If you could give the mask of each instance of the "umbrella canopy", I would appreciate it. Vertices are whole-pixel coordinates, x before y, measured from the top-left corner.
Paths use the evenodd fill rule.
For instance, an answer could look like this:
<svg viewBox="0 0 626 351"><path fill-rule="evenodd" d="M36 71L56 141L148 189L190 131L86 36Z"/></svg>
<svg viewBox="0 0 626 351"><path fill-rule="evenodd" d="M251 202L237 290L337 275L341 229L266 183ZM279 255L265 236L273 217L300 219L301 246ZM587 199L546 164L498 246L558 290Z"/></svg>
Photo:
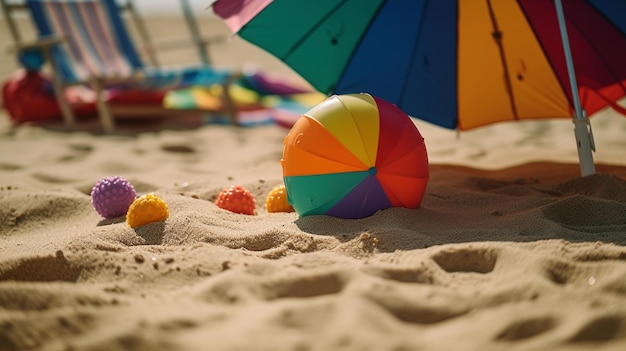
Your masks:
<svg viewBox="0 0 626 351"><path fill-rule="evenodd" d="M422 201L428 180L428 160L423 138L406 113L390 103L367 94L334 95L301 116L285 138L282 163L284 181L290 203L301 216L324 214L345 218L362 218L373 214L378 210L393 207L417 208Z"/></svg>
<svg viewBox="0 0 626 351"><path fill-rule="evenodd" d="M560 1L548 0L370 0L318 0L312 1L266 0L218 0L213 6L214 11L241 37L265 49L285 62L321 92L339 94L367 92L397 105L410 115L446 128L465 130L503 121L539 118L573 117L579 99L581 114L589 115L609 105L622 113L626 111L615 102L626 95L626 1L580 0L567 0L560 9ZM573 66L568 70L569 46L564 48L559 22L559 9L563 14L563 28L568 37ZM571 84L570 77L575 74L578 84Z"/></svg>

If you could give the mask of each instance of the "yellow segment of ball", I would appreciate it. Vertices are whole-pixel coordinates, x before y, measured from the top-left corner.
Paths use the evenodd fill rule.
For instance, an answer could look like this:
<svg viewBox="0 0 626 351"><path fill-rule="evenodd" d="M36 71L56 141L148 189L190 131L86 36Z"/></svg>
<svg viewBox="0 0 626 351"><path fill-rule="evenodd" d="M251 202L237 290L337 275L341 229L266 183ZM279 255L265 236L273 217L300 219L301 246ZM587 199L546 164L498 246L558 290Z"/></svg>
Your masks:
<svg viewBox="0 0 626 351"><path fill-rule="evenodd" d="M130 228L136 228L150 223L162 221L169 217L169 212L167 204L158 196L153 194L146 194L136 199L131 204L127 213L126 221Z"/></svg>
<svg viewBox="0 0 626 351"><path fill-rule="evenodd" d="M265 202L267 212L273 213L278 212L294 212L293 208L288 201L286 189L284 185L279 185L270 191L266 199L266 204Z"/></svg>

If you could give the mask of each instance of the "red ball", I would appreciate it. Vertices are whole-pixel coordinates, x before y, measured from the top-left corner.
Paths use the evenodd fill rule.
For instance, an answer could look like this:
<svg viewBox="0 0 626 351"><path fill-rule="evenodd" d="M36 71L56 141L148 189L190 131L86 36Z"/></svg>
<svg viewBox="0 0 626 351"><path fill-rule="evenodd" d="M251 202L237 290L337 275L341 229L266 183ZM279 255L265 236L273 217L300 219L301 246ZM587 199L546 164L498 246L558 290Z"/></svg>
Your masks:
<svg viewBox="0 0 626 351"><path fill-rule="evenodd" d="M254 197L247 189L240 185L234 185L223 189L219 194L215 202L218 207L236 213L250 215L256 215L256 205Z"/></svg>

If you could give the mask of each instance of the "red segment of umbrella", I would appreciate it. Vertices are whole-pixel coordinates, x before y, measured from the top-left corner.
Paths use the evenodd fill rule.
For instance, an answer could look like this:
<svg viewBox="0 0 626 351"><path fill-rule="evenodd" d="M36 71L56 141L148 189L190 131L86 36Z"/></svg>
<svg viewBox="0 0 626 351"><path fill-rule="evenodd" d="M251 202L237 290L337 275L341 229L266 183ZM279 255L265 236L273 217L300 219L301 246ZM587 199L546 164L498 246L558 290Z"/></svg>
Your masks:
<svg viewBox="0 0 626 351"><path fill-rule="evenodd" d="M574 62L577 83L580 87L579 92L581 105L589 116L608 105L626 115L626 110L614 102L626 94L626 65L623 60L626 56L626 37L614 25L609 22L587 2L583 0L568 0L563 3L564 11L567 15L567 32ZM553 0L520 0L519 3L536 33L538 39L551 62L563 89L567 91L567 97L571 100L572 94L563 45L558 22L554 20L557 16ZM570 104L574 109L574 102L570 100Z"/></svg>

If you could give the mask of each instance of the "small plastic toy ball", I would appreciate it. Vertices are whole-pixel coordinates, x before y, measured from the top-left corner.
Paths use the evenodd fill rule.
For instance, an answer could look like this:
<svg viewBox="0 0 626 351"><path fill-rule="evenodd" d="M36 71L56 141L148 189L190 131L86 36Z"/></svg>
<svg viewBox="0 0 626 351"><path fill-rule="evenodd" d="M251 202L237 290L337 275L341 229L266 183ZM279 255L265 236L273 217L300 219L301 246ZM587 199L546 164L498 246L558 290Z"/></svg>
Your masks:
<svg viewBox="0 0 626 351"><path fill-rule="evenodd" d="M288 201L286 189L284 185L279 185L272 189L267 196L265 204L267 212L271 213L280 212L294 212L293 208Z"/></svg>
<svg viewBox="0 0 626 351"><path fill-rule="evenodd" d="M136 228L150 223L162 221L169 217L169 212L167 204L158 196L153 194L145 194L138 198L131 204L126 216L127 225L132 228Z"/></svg>
<svg viewBox="0 0 626 351"><path fill-rule="evenodd" d="M96 211L104 218L109 219L125 215L131 203L135 200L136 193L134 188L128 180L118 176L112 176L100 179L94 186L91 193L92 200L92 204Z"/></svg>
<svg viewBox="0 0 626 351"><path fill-rule="evenodd" d="M234 185L223 189L218 196L215 203L220 208L236 213L250 215L256 215L256 205L254 197L247 189L240 185Z"/></svg>

